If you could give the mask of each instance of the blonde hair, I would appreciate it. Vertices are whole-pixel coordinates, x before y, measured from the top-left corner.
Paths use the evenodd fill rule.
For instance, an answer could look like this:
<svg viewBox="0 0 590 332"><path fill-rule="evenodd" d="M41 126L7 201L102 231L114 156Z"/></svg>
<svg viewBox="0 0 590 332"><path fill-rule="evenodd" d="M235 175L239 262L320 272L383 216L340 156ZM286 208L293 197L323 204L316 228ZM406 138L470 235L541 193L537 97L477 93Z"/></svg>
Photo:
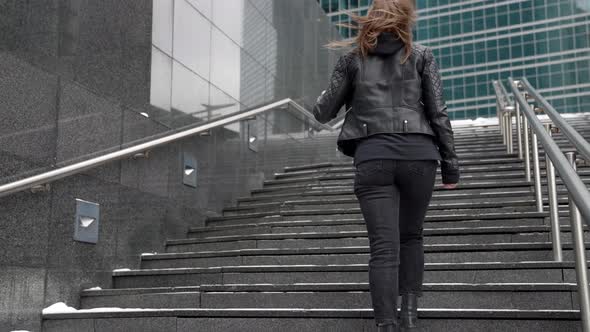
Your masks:
<svg viewBox="0 0 590 332"><path fill-rule="evenodd" d="M401 39L404 42L406 55L402 62L403 64L411 54L412 46L412 29L416 21L416 17L414 1L410 0L374 0L366 16L362 16L350 13L349 15L355 24L339 24L339 26L350 28L358 31L357 35L354 39L341 41L332 41L326 46L329 48L339 48L356 46L362 55L365 56L377 46L377 39L380 33L385 32L389 32Z"/></svg>

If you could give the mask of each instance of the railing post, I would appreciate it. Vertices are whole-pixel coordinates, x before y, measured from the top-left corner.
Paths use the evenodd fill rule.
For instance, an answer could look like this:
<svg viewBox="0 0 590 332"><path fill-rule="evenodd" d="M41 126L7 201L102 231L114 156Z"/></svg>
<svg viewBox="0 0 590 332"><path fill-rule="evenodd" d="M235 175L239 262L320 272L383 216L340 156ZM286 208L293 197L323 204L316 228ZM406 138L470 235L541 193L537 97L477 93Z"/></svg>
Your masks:
<svg viewBox="0 0 590 332"><path fill-rule="evenodd" d="M502 139L503 145L507 146L507 129L506 114L507 116L505 109L502 109L501 112L502 131Z"/></svg>
<svg viewBox="0 0 590 332"><path fill-rule="evenodd" d="M553 253L554 260L558 262L562 262L563 258L560 229L559 217L558 202L556 184L555 169L549 155L545 152L546 173L547 177L548 197L548 201L550 213L551 230L551 234ZM554 128L549 122L544 125L550 137L552 134L552 129Z"/></svg>
<svg viewBox="0 0 590 332"><path fill-rule="evenodd" d="M571 196L569 198L569 209L571 229L575 258L575 263L578 291L580 312L583 330L585 332L590 332L590 300L588 280L586 254L585 250L584 237L581 215ZM567 152L566 156L573 169L576 170L576 156L575 152Z"/></svg>
<svg viewBox="0 0 590 332"><path fill-rule="evenodd" d="M543 207L542 191L541 187L540 170L539 156L537 134L532 129L532 143L533 165L534 183L536 202L537 208L537 212L543 212L544 208Z"/></svg>
<svg viewBox="0 0 590 332"><path fill-rule="evenodd" d="M518 156L521 161L523 159L522 134L522 125L522 121L520 109L520 105L519 104L515 102L516 129L517 135L517 140Z"/></svg>
<svg viewBox="0 0 590 332"><path fill-rule="evenodd" d="M529 132L528 119L523 115L523 122L524 148L524 154L523 152L525 167L525 178L527 182L531 181L530 163ZM523 87L522 82L518 80L513 81L517 88L519 93L523 94L525 100L529 98L526 92L522 91ZM512 92L517 93L516 90ZM514 102L517 104L519 102Z"/></svg>
<svg viewBox="0 0 590 332"><path fill-rule="evenodd" d="M497 107L498 119L499 127L502 138L502 144L506 144L505 129L505 125L504 110L500 107L500 103L501 102L497 101Z"/></svg>
<svg viewBox="0 0 590 332"><path fill-rule="evenodd" d="M539 158L538 143L537 134L531 127L532 139L533 167L534 182L537 210L539 212L544 212L542 189L541 185L540 172L540 165ZM535 116L543 111L539 108L535 107L535 104L530 104L531 108L535 111Z"/></svg>
<svg viewBox="0 0 590 332"><path fill-rule="evenodd" d="M523 119L523 123L524 145L524 151L525 173L525 177L527 182L530 182L531 180L530 164L529 133L528 119L525 116Z"/></svg>
<svg viewBox="0 0 590 332"><path fill-rule="evenodd" d="M514 111L514 107L512 106L507 106L505 110L506 116L506 125L505 130L506 130L507 152L508 154L512 154L514 152L513 147L513 142L512 121L512 115Z"/></svg>

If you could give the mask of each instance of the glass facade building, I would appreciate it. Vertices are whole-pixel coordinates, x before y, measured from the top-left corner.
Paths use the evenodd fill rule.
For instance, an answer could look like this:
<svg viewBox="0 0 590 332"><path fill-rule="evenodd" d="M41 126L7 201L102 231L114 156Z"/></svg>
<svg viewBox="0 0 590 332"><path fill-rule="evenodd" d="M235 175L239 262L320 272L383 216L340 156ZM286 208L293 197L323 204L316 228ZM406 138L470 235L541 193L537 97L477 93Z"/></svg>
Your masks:
<svg viewBox="0 0 590 332"><path fill-rule="evenodd" d="M504 81L508 77L526 77L535 88L560 112L582 112L590 110L590 0L516 0L472 1L437 0L417 0L418 20L414 33L415 40L432 48L441 68L446 97L451 117L457 119L496 116L495 101L490 81L497 78ZM371 1L351 0L319 0L320 4L334 23L350 23L348 13L365 14ZM354 36L354 31L341 27L340 31L345 39Z"/></svg>
<svg viewBox="0 0 590 332"><path fill-rule="evenodd" d="M190 115L190 121L207 120L261 104L284 98L291 98L310 108L320 90L324 89L334 57L321 46L338 34L314 1L226 0L222 1L204 0L153 0L152 59L150 103L175 121ZM286 20L290 12L293 19Z"/></svg>

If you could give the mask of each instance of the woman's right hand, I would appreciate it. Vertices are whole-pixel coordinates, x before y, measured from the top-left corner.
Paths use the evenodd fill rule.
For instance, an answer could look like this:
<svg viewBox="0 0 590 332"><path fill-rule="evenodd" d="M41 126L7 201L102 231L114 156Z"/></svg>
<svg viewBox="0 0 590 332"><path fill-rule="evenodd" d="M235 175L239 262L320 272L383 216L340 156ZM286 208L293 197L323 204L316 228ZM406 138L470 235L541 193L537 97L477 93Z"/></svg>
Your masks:
<svg viewBox="0 0 590 332"><path fill-rule="evenodd" d="M457 183L453 183L455 184L443 184L443 188L446 189L455 189L457 187Z"/></svg>

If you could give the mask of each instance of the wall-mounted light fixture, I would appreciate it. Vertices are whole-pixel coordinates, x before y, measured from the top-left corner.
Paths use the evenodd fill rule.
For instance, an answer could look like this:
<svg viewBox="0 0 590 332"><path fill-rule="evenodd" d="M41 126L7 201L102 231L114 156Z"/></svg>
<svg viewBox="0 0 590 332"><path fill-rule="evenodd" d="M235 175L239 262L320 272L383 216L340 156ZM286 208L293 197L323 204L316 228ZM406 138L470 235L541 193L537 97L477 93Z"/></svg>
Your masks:
<svg viewBox="0 0 590 332"><path fill-rule="evenodd" d="M247 121L247 131L248 143L248 147L251 151L258 152L258 141L256 127L256 122L252 121Z"/></svg>
<svg viewBox="0 0 590 332"><path fill-rule="evenodd" d="M76 209L74 233L74 240L81 242L96 244L98 242L99 228L99 214L100 206L99 204L79 199L76 199Z"/></svg>
<svg viewBox="0 0 590 332"><path fill-rule="evenodd" d="M183 152L183 184L190 187L197 188L197 162L195 157L191 154L187 152Z"/></svg>

